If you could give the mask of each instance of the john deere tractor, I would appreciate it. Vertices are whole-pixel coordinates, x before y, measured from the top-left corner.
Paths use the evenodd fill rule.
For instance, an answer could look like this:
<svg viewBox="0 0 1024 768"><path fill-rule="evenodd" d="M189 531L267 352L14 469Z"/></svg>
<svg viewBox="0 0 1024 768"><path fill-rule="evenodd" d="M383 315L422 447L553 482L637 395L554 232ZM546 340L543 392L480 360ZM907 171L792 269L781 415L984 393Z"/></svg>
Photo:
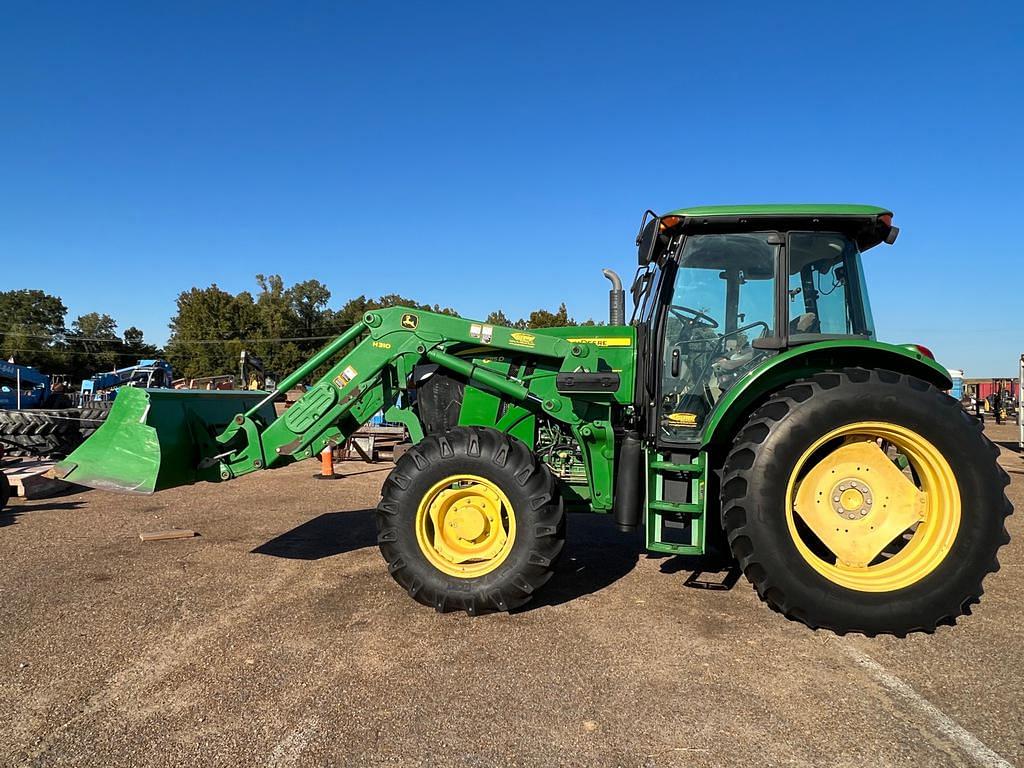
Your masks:
<svg viewBox="0 0 1024 768"><path fill-rule="evenodd" d="M98 488L146 493L199 481L225 481L316 456L327 446L342 441L383 408L388 420L405 424L413 444L385 481L376 514L379 545L389 572L411 597L438 610L505 611L521 606L549 581L565 540L567 511L604 513L625 532L643 527L647 549L658 554L701 555L712 544L727 545L763 601L790 618L839 632L904 634L952 622L980 598L985 574L997 570L997 552L1008 540L1003 521L1012 510L1003 492L1008 480L979 424L943 392L952 383L925 347L877 342L862 264L862 253L897 236L889 210L859 205L767 205L693 208L644 217L637 240L639 268L631 290L636 309L626 324L622 286L613 272L609 326L521 330L401 307L372 310L268 393L124 389L103 426L56 469L67 480ZM275 419L272 401L320 369L328 371L283 415Z"/></svg>

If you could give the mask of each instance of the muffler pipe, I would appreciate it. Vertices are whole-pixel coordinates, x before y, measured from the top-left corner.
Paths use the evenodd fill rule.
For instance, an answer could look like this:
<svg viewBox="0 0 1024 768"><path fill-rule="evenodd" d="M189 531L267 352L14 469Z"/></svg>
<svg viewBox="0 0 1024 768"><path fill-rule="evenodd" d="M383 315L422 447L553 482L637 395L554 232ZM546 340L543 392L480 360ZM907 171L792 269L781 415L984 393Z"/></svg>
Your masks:
<svg viewBox="0 0 1024 768"><path fill-rule="evenodd" d="M609 324L615 326L625 325L625 297L622 285L621 280L615 271L610 269L602 269L603 275L612 283L612 287L609 293Z"/></svg>

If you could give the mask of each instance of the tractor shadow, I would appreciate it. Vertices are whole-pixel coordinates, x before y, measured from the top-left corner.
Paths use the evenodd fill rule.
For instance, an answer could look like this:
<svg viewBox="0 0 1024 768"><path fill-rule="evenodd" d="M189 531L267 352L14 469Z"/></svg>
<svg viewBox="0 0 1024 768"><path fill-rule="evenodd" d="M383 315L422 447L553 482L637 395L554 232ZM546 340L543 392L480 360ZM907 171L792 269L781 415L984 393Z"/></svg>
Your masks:
<svg viewBox="0 0 1024 768"><path fill-rule="evenodd" d="M303 560L318 560L376 545L376 527L373 508L358 511L325 513L282 534L252 550L252 554L259 554L288 559Z"/></svg>
<svg viewBox="0 0 1024 768"><path fill-rule="evenodd" d="M609 517L590 513L572 513L567 522L567 542L552 578L537 594L535 598L513 613L522 613L548 606L560 605L604 589L630 573L643 556L662 559L660 570L667 575L690 571L684 586L711 589L730 589L740 577L734 561L721 556L687 557L650 555L646 553L642 532L624 533L618 531ZM302 524L253 549L251 553L294 560L318 560L377 545L373 508L358 511L325 513Z"/></svg>
<svg viewBox="0 0 1024 768"><path fill-rule="evenodd" d="M735 561L729 556L716 553L688 557L653 554L646 550L643 531L625 533L618 530L610 516L590 513L575 513L568 517L566 546L552 578L532 601L512 613L526 612L547 606L559 605L604 589L630 573L642 558L662 560L660 571L668 575L690 571L682 585L690 588L729 590L736 584L741 574Z"/></svg>
<svg viewBox="0 0 1024 768"><path fill-rule="evenodd" d="M992 440L993 443L1001 448L1014 453L1021 453L1021 448L1019 442L1016 440Z"/></svg>
<svg viewBox="0 0 1024 768"><path fill-rule="evenodd" d="M690 571L683 583L684 587L696 589L727 591L731 590L739 580L742 574L738 564L729 554L715 551L710 551L702 556L669 556L661 565L659 570L667 575Z"/></svg>
<svg viewBox="0 0 1024 768"><path fill-rule="evenodd" d="M56 501L50 499L39 501L22 501L8 505L0 511L0 528L16 524L20 518L32 512L47 511L68 511L80 509L86 503L82 501Z"/></svg>
<svg viewBox="0 0 1024 768"><path fill-rule="evenodd" d="M609 516L583 512L568 514L566 543L551 580L526 604L511 613L523 613L549 606L560 605L604 589L625 576L634 569L645 550L642 531L627 533L618 532Z"/></svg>

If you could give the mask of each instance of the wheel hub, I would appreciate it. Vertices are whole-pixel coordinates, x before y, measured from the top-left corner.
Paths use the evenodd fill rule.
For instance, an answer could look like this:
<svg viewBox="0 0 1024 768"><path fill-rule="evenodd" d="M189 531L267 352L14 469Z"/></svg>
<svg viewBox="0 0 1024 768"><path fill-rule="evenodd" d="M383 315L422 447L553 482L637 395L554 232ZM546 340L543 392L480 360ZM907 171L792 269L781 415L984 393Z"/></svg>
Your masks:
<svg viewBox="0 0 1024 768"><path fill-rule="evenodd" d="M867 568L889 542L924 518L927 504L927 494L920 490L887 456L874 440L849 440L820 460L803 478L796 494L793 510L819 539L834 554L838 566L848 568Z"/></svg>
<svg viewBox="0 0 1024 768"><path fill-rule="evenodd" d="M491 481L476 476L455 475L439 483L424 496L417 514L417 536L421 549L428 560L440 570L454 576L468 578L489 572L501 564L510 550L515 530L513 512L505 494Z"/></svg>
<svg viewBox="0 0 1024 768"><path fill-rule="evenodd" d="M832 509L842 518L850 520L856 520L867 516L871 510L873 503L873 496L870 486L866 483L856 478L845 478L834 486L830 495Z"/></svg>
<svg viewBox="0 0 1024 768"><path fill-rule="evenodd" d="M477 506L473 506L471 501L465 500L456 504L446 517L446 524L457 538L465 542L474 542L487 530L489 521L486 512Z"/></svg>

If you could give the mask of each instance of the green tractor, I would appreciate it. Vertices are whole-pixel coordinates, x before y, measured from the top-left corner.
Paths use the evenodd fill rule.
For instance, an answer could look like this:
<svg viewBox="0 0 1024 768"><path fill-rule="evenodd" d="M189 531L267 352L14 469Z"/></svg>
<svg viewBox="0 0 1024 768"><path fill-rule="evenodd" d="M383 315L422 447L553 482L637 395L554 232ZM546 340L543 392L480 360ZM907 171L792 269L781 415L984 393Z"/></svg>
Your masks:
<svg viewBox="0 0 1024 768"><path fill-rule="evenodd" d="M344 440L383 408L387 419L406 425L413 444L386 479L376 514L379 546L391 575L415 600L440 610L507 611L524 604L548 581L565 542L567 511L605 513L625 532L642 528L650 552L701 556L710 545L727 546L764 601L788 617L837 632L904 634L952 622L980 598L985 574L997 570L997 551L1006 542L1007 478L979 424L944 393L951 380L925 347L876 342L861 253L897 237L889 210L855 205L770 205L693 208L644 217L640 228L632 321L624 320L624 290L613 272L610 325L521 330L401 307L372 310L268 393L125 389L100 430L57 467L58 477L96 488L147 493L199 481L222 481L316 456L326 447ZM288 411L275 419L272 400L321 369L327 371Z"/></svg>

